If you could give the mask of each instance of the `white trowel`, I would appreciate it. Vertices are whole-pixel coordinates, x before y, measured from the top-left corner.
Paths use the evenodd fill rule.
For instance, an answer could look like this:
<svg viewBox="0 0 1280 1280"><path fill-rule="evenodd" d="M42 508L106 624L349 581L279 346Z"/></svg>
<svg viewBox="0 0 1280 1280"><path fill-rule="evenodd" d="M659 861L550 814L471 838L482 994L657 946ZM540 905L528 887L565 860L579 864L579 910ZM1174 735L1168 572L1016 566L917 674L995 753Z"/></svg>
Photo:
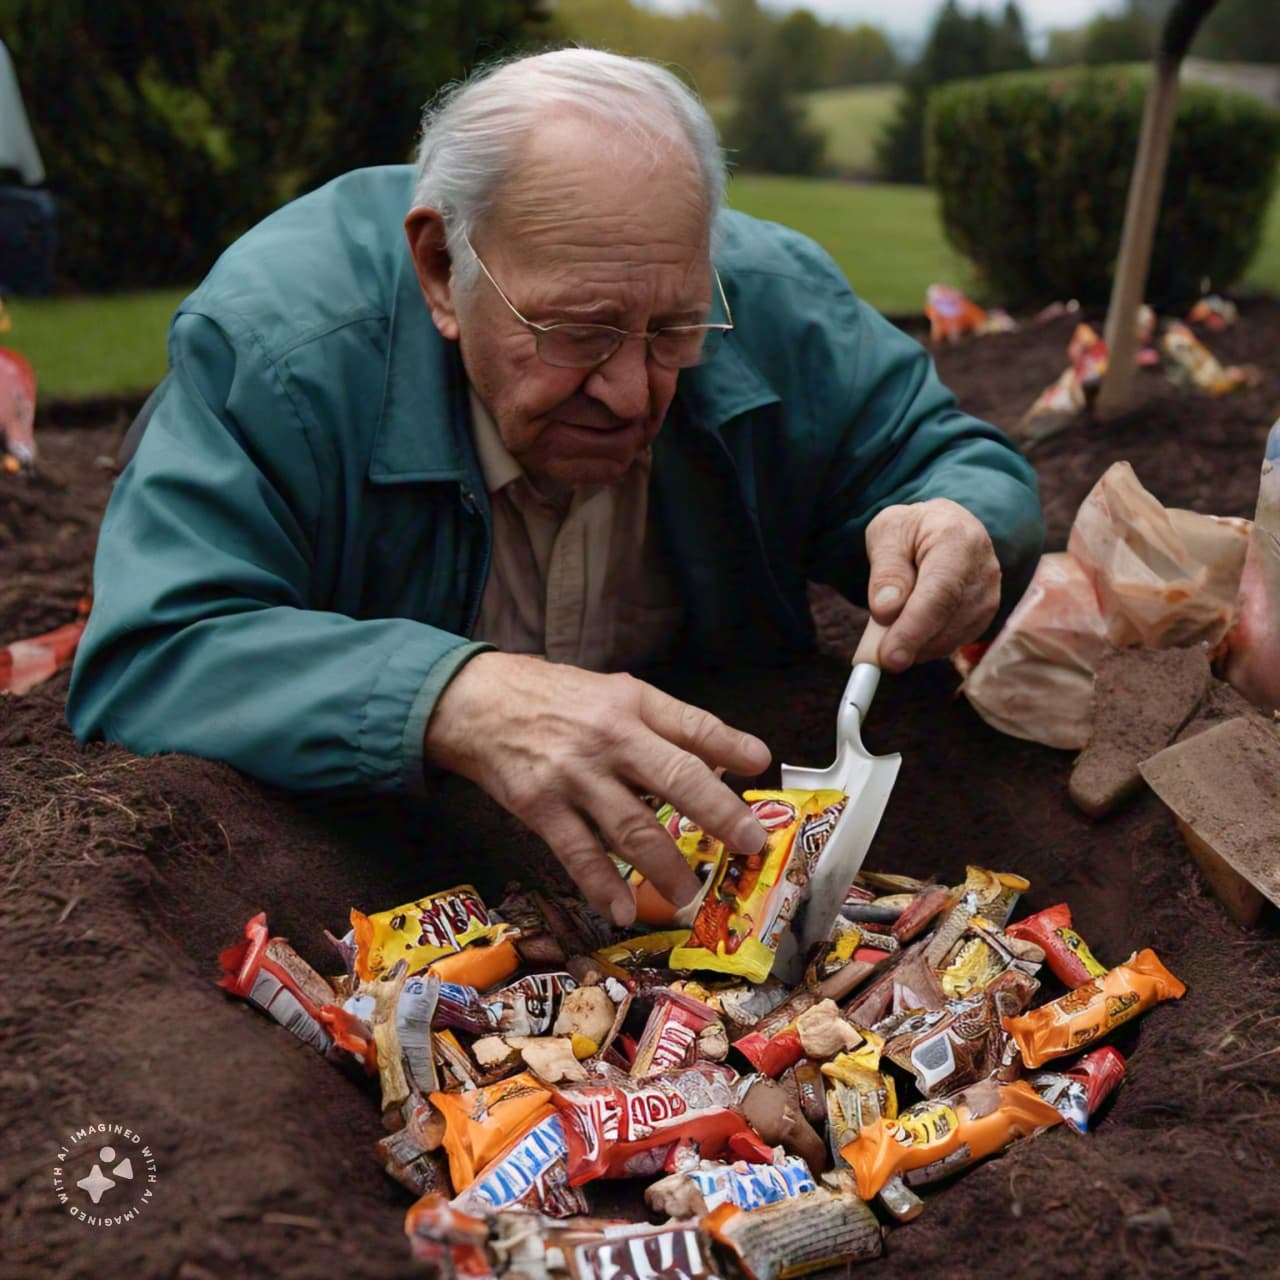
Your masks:
<svg viewBox="0 0 1280 1280"><path fill-rule="evenodd" d="M787 981L798 981L809 948L827 936L878 828L902 762L901 754L875 756L862 744L861 727L869 711L881 675L877 660L879 645L886 629L871 619L854 654L852 670L842 696L837 719L837 753L834 763L825 769L781 765L781 787L808 790L838 789L848 794L849 800L822 852L810 881L808 896L797 922L797 949L780 948L775 971Z"/></svg>

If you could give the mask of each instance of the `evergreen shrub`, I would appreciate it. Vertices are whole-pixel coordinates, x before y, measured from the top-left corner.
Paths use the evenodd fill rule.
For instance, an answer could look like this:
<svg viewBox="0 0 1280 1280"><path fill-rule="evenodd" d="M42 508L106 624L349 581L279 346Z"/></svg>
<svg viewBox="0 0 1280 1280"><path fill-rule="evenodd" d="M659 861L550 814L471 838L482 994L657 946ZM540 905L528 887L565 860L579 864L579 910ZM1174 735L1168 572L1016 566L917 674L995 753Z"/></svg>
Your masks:
<svg viewBox="0 0 1280 1280"><path fill-rule="evenodd" d="M975 264L989 300L1012 306L1069 298L1102 303L1109 297L1150 71L1130 66L1066 71L1020 73L949 83L930 98L927 128L929 174L937 190L945 232L953 245ZM1221 290L1240 278L1259 245L1280 159L1280 113L1244 95L1201 85L1181 86L1148 281L1147 300L1156 306L1177 305L1197 296L1204 278Z"/></svg>

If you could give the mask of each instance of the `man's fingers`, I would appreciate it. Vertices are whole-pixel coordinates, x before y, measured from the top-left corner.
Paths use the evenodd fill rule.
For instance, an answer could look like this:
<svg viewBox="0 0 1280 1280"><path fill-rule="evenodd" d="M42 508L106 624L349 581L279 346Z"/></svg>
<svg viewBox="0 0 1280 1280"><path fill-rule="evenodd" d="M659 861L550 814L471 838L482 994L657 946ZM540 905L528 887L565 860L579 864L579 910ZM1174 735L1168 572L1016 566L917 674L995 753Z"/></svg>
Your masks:
<svg viewBox="0 0 1280 1280"><path fill-rule="evenodd" d="M587 823L578 813L566 808L539 824L536 828L579 888L589 905L623 928L634 922L636 909L634 893L618 872ZM650 820L657 827L651 813Z"/></svg>
<svg viewBox="0 0 1280 1280"><path fill-rule="evenodd" d="M868 606L875 620L887 626L897 618L916 586L917 576L915 561L915 520L909 507L893 507L882 512L867 526L866 545L871 570L868 586Z"/></svg>
<svg viewBox="0 0 1280 1280"><path fill-rule="evenodd" d="M677 906L684 906L696 896L701 886L698 878L652 810L621 785L606 785L600 787L592 797L588 807L589 814L597 823L608 847L624 861L637 867L663 896Z"/></svg>
<svg viewBox="0 0 1280 1280"><path fill-rule="evenodd" d="M721 767L733 773L751 776L764 771L771 763L771 753L763 741L751 734L732 728L711 713L672 697L648 684L641 684L640 716L660 737L697 757L711 769Z"/></svg>
<svg viewBox="0 0 1280 1280"><path fill-rule="evenodd" d="M884 665L889 671L900 672L910 667L946 627L962 604L965 590L963 580L944 572L927 572L921 574L914 590L897 618L881 642L880 653Z"/></svg>

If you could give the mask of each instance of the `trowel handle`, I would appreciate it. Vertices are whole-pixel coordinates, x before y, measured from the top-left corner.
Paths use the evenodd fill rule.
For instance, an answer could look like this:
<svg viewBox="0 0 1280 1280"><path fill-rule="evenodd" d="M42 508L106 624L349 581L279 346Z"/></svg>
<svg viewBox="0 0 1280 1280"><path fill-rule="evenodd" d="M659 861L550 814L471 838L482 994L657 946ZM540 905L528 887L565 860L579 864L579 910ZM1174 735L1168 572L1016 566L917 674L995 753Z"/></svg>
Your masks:
<svg viewBox="0 0 1280 1280"><path fill-rule="evenodd" d="M837 742L849 742L859 744L861 723L865 719L878 686L880 675L878 651L880 642L887 629L873 619L869 620L853 657L853 666L844 694L838 719Z"/></svg>
<svg viewBox="0 0 1280 1280"><path fill-rule="evenodd" d="M879 667L879 646L888 629L869 616L867 624L852 659L853 665L868 664Z"/></svg>

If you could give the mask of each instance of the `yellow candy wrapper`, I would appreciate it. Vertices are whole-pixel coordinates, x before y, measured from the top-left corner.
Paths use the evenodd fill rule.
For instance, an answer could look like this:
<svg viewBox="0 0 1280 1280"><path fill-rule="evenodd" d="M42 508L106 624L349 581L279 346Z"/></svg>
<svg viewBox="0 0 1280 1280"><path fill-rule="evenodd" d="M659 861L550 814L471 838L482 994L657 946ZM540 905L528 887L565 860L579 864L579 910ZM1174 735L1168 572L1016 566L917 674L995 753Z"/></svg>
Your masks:
<svg viewBox="0 0 1280 1280"><path fill-rule="evenodd" d="M355 971L365 982L377 979L403 958L411 975L423 971L431 962L474 945L493 945L518 933L506 923L492 923L484 902L472 885L463 885L369 916L353 908L350 917L356 949Z"/></svg>
<svg viewBox="0 0 1280 1280"><path fill-rule="evenodd" d="M767 790L746 792L743 796L766 831L766 845L756 854L726 853L704 897L687 943L673 950L668 964L674 969L705 969L739 975L753 982L763 982L772 969L777 947L801 899L812 868L848 797L842 791Z"/></svg>

